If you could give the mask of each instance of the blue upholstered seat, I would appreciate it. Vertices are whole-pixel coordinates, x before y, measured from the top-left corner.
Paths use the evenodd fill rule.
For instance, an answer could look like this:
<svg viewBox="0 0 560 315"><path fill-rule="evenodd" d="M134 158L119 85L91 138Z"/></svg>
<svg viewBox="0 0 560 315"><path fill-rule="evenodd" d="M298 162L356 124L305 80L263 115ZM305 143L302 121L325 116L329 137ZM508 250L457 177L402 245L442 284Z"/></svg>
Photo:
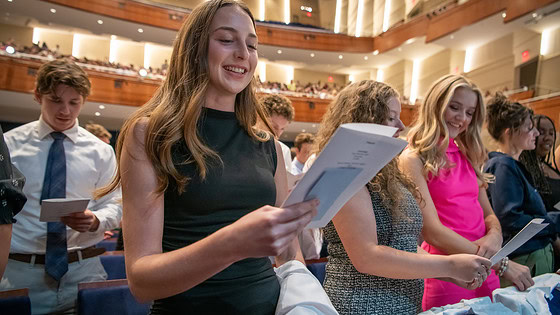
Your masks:
<svg viewBox="0 0 560 315"><path fill-rule="evenodd" d="M80 284L78 295L78 315L96 315L100 314L109 315L144 315L148 314L151 303L139 303L133 296L125 280L115 280L109 281L92 283ZM84 288L85 284L89 288ZM98 285L102 287L92 287Z"/></svg>
<svg viewBox="0 0 560 315"><path fill-rule="evenodd" d="M107 280L122 279L126 279L126 271L124 255L101 255L100 259L103 266L108 275Z"/></svg>

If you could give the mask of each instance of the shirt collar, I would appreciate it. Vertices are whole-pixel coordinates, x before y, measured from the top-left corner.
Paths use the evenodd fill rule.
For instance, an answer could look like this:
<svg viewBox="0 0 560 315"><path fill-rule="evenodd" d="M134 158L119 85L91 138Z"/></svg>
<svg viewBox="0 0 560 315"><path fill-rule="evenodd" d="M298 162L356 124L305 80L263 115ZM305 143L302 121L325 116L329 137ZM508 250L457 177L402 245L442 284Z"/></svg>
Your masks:
<svg viewBox="0 0 560 315"><path fill-rule="evenodd" d="M46 123L41 115L38 121L37 129L38 135L40 139L43 139L51 133L55 131L54 129L53 129ZM69 129L62 131L65 135L67 137L74 143L76 143L78 139L78 125L79 127L78 119L76 119L75 124Z"/></svg>

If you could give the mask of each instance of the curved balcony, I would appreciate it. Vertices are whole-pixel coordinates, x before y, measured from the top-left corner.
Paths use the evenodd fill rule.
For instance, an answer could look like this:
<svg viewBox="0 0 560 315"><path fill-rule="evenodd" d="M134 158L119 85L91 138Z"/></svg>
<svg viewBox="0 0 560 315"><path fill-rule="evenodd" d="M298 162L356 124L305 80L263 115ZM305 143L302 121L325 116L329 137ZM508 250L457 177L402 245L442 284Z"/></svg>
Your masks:
<svg viewBox="0 0 560 315"><path fill-rule="evenodd" d="M537 9L547 6L557 0L540 0L536 1L516 0L470 0L458 6L453 0L443 8L417 16L407 21L403 20L395 24L387 31L375 37L359 37L337 34L327 31L310 28L284 26L258 22L257 31L260 43L266 45L322 51L357 53L366 53L375 51L384 52L400 46L408 40L413 38L425 36L426 43L432 42L464 27L478 22L494 14L505 11L508 15L503 19L504 23L510 22ZM105 16L175 31L179 29L184 19L188 14L188 10L168 6L164 6L129 0L40 0L46 2Z"/></svg>

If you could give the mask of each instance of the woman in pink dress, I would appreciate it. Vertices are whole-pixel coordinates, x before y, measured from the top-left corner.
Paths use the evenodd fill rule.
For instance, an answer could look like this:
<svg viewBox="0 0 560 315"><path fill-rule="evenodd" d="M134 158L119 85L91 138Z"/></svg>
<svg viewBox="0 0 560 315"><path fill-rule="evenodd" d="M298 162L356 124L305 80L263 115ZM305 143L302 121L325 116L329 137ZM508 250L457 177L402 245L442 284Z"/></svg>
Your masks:
<svg viewBox="0 0 560 315"><path fill-rule="evenodd" d="M431 254L445 255L461 253L475 254L488 258L492 257L502 246L502 236L500 224L491 207L486 192L487 181L481 170L486 154L480 134L485 114L485 110L480 90L470 80L458 75L447 75L436 81L428 91L423 103L419 108L418 117L409 133L409 146L401 156L400 165L404 172L408 174L418 186L422 199L420 203L424 221L422 232L424 240L422 248ZM500 286L496 272L492 271L491 275L477 289L469 290L451 283L435 279L425 279L423 310L458 302L462 299L491 296L492 291ZM509 261L509 266L502 276L512 280L521 291L533 284L527 267ZM501 263L492 266L495 271L500 272Z"/></svg>

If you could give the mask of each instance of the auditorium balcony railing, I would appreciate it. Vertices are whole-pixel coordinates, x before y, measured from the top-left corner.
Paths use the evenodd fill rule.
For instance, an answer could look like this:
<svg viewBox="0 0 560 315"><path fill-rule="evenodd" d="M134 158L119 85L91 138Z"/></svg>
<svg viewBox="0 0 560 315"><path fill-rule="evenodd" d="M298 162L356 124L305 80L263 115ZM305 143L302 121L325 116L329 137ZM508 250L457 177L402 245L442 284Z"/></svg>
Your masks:
<svg viewBox="0 0 560 315"><path fill-rule="evenodd" d="M162 81L104 72L94 70L95 66L84 64L79 64L85 68L92 84L91 93L87 100L101 103L132 106L141 106L149 100L160 85ZM4 55L0 55L0 90L5 90L15 92L32 93L34 88L36 73L43 61L39 60L16 58ZM288 96L291 100L295 110L295 121L306 122L320 122L331 100L327 99Z"/></svg>
<svg viewBox="0 0 560 315"><path fill-rule="evenodd" d="M507 23L558 0L536 0L532 1L522 0L470 0L460 4L451 0L447 4L431 12L425 12L408 20L396 23L387 31L375 37L357 37L339 34L326 30L319 30L311 28L285 26L259 22L257 24L257 32L260 44L293 48L323 51L357 53L369 53L375 51L384 52L398 47L410 39L425 36L427 44L457 31L463 27L476 23L495 14L506 11L507 15L503 23ZM189 11L184 9L152 4L148 1L120 0L40 0L47 2L101 15L176 31L181 25Z"/></svg>

